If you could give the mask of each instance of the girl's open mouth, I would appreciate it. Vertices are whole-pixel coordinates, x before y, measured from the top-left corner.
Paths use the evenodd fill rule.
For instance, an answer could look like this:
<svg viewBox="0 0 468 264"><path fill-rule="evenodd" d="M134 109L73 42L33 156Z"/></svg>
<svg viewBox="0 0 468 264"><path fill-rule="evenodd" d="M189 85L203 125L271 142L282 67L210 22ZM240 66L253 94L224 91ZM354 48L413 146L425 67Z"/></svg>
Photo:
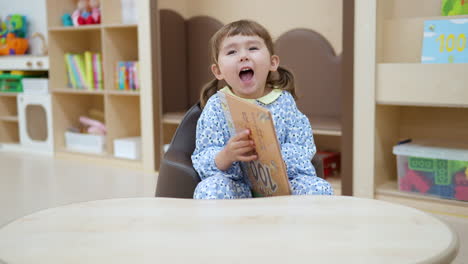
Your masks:
<svg viewBox="0 0 468 264"><path fill-rule="evenodd" d="M243 68L242 68L239 74L240 79L244 82L250 81L253 77L254 76L254 72L251 68L247 67Z"/></svg>

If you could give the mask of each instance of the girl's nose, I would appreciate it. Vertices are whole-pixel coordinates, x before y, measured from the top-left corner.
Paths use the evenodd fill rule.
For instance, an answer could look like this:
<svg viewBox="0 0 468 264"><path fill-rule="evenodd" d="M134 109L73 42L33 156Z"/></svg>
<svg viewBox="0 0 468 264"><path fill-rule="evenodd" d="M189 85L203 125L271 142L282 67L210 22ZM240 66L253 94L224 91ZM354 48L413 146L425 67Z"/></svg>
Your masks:
<svg viewBox="0 0 468 264"><path fill-rule="evenodd" d="M249 60L247 55L243 54L242 56L241 54L240 60L241 62L246 61L248 61Z"/></svg>

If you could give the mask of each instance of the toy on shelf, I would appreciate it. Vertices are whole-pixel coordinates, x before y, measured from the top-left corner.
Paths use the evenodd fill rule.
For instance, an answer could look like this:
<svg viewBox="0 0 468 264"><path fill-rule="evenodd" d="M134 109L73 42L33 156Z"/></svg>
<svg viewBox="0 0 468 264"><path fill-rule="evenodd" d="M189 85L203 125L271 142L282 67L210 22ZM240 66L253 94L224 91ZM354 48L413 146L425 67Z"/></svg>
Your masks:
<svg viewBox="0 0 468 264"><path fill-rule="evenodd" d="M17 37L21 38L25 38L27 33L27 22L26 17L18 14L14 14L12 15L8 15L5 20L4 22L0 23L0 37L4 38L6 37L8 33L12 33Z"/></svg>
<svg viewBox="0 0 468 264"><path fill-rule="evenodd" d="M29 45L28 40L24 38L18 38L12 33L8 33L6 37L5 42L4 44L0 44L0 55L16 55L25 54L28 49Z"/></svg>
<svg viewBox="0 0 468 264"><path fill-rule="evenodd" d="M101 16L100 5L100 1L98 0L89 0L89 4L91 9L91 16L93 20L94 24L100 24L101 22Z"/></svg>
<svg viewBox="0 0 468 264"><path fill-rule="evenodd" d="M0 55L16 55L25 54L29 46L29 41L25 38L27 33L27 24L26 17L21 15L14 14L7 16L4 22L0 22Z"/></svg>
<svg viewBox="0 0 468 264"><path fill-rule="evenodd" d="M48 53L48 49L45 37L44 35L38 32L36 32L32 34L30 38L31 40L35 38L39 38L41 41L42 46L41 49L41 53L36 55L46 56Z"/></svg>
<svg viewBox="0 0 468 264"><path fill-rule="evenodd" d="M100 24L101 18L100 4L99 0L77 0L77 8L71 15L67 13L62 16L62 22L63 26L78 26L85 25ZM70 22L71 19L71 24Z"/></svg>
<svg viewBox="0 0 468 264"><path fill-rule="evenodd" d="M70 14L69 13L65 13L62 17L62 25L65 26L73 26L73 22Z"/></svg>

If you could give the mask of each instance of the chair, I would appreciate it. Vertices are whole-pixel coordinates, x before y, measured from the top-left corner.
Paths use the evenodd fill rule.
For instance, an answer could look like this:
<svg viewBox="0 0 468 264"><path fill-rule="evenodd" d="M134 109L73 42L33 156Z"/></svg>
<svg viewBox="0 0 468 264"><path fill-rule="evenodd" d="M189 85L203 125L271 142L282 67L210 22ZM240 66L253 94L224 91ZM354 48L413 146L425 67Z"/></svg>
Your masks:
<svg viewBox="0 0 468 264"><path fill-rule="evenodd" d="M156 189L156 197L188 198L192 198L195 188L200 181L200 177L194 169L192 163L191 156L195 148L196 126L202 111L199 102L190 108L186 113L181 123L178 127L173 138L169 148L165 154L162 160L159 172Z"/></svg>

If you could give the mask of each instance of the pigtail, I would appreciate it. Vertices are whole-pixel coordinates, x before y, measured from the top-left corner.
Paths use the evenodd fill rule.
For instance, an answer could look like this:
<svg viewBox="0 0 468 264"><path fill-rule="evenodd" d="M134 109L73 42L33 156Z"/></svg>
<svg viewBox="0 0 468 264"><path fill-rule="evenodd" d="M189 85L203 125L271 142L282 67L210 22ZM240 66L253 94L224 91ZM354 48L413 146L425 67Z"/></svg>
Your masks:
<svg viewBox="0 0 468 264"><path fill-rule="evenodd" d="M275 75L277 76L268 78L271 79L268 83L275 88L277 88L290 92L294 99L298 99L297 98L295 91L295 83L293 74L288 70L280 66L279 66Z"/></svg>
<svg viewBox="0 0 468 264"><path fill-rule="evenodd" d="M201 108L203 109L205 106L209 98L217 92L218 88L218 79L215 78L206 84L204 86L202 89L200 98Z"/></svg>

